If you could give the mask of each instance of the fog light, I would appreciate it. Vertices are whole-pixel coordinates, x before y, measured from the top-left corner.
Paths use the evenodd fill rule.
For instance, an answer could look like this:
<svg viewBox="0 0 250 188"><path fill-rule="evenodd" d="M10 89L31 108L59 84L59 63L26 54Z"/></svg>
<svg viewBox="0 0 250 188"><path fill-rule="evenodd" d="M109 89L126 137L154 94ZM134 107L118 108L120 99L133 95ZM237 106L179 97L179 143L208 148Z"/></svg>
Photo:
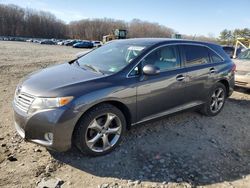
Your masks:
<svg viewBox="0 0 250 188"><path fill-rule="evenodd" d="M44 138L51 143L53 142L53 133L48 132L50 133L45 133Z"/></svg>

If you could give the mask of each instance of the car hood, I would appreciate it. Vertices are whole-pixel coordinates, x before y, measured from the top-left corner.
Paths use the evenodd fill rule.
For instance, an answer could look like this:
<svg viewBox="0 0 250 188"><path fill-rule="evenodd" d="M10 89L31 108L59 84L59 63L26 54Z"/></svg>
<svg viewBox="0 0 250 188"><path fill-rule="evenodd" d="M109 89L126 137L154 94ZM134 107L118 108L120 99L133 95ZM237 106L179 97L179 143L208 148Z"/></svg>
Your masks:
<svg viewBox="0 0 250 188"><path fill-rule="evenodd" d="M57 92L63 88L91 80L99 78L104 76L104 75L87 70L83 69L77 65L73 64L65 63L64 64L56 65L33 73L24 78L19 85L21 91L35 96L45 97L51 97L61 95Z"/></svg>
<svg viewBox="0 0 250 188"><path fill-rule="evenodd" d="M236 59L233 60L236 65L236 75L238 71L239 74L246 74L250 72L250 60Z"/></svg>

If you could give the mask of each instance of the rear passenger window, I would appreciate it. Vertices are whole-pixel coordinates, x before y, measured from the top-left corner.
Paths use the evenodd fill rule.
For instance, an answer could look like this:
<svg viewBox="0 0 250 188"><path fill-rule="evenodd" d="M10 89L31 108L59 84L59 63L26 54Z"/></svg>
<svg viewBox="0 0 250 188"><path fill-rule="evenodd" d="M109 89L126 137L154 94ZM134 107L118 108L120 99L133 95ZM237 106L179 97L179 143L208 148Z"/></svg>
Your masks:
<svg viewBox="0 0 250 188"><path fill-rule="evenodd" d="M211 62L214 63L218 63L223 61L223 59L214 52L213 52L211 49L209 53L210 53Z"/></svg>
<svg viewBox="0 0 250 188"><path fill-rule="evenodd" d="M202 46L188 45L184 45L181 47L183 47L186 59L186 66L190 66L204 64L209 63L209 53L208 48Z"/></svg>

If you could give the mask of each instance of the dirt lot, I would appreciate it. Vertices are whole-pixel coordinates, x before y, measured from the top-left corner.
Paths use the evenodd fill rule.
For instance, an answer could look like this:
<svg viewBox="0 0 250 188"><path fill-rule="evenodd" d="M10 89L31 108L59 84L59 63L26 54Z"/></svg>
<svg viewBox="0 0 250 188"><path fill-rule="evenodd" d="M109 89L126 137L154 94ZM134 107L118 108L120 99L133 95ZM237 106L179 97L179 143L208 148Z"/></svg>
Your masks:
<svg viewBox="0 0 250 188"><path fill-rule="evenodd" d="M76 53L83 50L77 50L70 47L40 45L28 43L8 42L0 42L0 143L0 187L35 187L42 184L42 178L44 183L52 182L59 178L62 187L186 187L250 187L250 90L237 89L227 102L223 111L216 117L206 117L194 112L185 112L150 123L132 128L127 134L121 146L112 153L103 157L91 158L82 155L75 149L65 153L48 152L45 148L29 143L24 142L16 133L13 127L13 121L11 104L15 88L19 80L29 73L56 63L61 63L74 57Z"/></svg>

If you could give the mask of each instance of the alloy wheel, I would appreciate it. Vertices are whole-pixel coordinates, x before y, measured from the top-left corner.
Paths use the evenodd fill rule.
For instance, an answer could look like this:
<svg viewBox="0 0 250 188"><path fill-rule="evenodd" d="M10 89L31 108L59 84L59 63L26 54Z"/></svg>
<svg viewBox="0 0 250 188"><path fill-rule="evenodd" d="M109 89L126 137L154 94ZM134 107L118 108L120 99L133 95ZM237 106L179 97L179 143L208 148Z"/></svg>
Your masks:
<svg viewBox="0 0 250 188"><path fill-rule="evenodd" d="M95 152L103 152L113 147L118 141L120 137L122 129L122 125L121 121L118 116L112 113L107 113L100 115L92 120L90 124L89 124L86 132L85 139L86 143L89 148L90 149Z"/></svg>
<svg viewBox="0 0 250 188"><path fill-rule="evenodd" d="M225 94L223 89L222 88L218 88L213 92L212 96L211 105L210 103L210 108L213 113L217 113L223 106L225 99Z"/></svg>

